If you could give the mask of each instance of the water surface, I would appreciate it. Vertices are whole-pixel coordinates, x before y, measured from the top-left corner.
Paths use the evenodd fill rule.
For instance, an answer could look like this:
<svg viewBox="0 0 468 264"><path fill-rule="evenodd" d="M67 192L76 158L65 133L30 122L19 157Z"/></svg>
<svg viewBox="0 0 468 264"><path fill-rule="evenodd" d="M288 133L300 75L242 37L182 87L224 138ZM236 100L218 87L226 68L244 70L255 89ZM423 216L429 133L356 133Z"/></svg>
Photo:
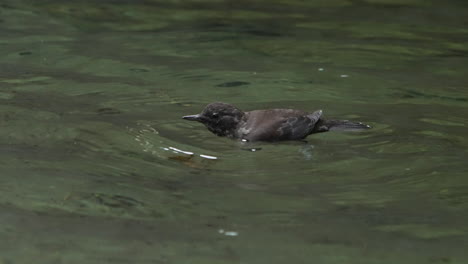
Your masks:
<svg viewBox="0 0 468 264"><path fill-rule="evenodd" d="M354 1L112 1L23 1L0 2L0 126L0 263L415 263L468 263L468 212L467 148L468 84L468 5L463 1L374 0ZM326 117L364 121L374 128L362 133L325 133L310 136L306 142L260 143L249 145L213 135L200 124L182 120L180 116L198 113L208 102L226 101L246 110L277 107L310 110L323 109Z"/></svg>

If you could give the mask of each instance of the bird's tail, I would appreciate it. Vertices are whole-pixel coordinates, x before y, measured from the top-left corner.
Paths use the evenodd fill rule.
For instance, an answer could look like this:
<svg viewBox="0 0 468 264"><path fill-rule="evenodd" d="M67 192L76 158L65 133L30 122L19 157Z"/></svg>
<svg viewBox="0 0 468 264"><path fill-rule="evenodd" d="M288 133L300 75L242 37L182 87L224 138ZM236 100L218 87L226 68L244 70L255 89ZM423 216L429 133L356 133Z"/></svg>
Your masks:
<svg viewBox="0 0 468 264"><path fill-rule="evenodd" d="M345 120L324 120L322 124L321 125L326 127L328 131L359 131L371 128L369 125L364 124L360 122L356 122Z"/></svg>

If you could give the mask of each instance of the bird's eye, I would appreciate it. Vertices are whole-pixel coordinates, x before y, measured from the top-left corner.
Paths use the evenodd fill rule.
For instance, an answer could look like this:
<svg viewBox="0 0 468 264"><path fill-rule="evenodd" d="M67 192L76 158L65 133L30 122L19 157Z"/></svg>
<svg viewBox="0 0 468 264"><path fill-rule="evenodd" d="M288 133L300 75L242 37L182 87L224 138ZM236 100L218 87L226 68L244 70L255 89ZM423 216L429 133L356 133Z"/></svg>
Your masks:
<svg viewBox="0 0 468 264"><path fill-rule="evenodd" d="M219 114L217 113L213 113L212 116L214 118L218 118L219 116Z"/></svg>

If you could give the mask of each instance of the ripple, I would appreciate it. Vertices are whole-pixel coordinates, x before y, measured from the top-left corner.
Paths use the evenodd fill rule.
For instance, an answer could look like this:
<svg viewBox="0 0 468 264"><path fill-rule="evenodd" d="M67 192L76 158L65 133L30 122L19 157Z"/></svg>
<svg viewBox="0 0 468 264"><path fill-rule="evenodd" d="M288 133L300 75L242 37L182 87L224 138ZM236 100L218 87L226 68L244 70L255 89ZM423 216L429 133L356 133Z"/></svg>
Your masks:
<svg viewBox="0 0 468 264"><path fill-rule="evenodd" d="M157 123L145 122L138 123L136 128L129 128L129 132L133 135L135 141L139 144L141 151L157 158L163 163L168 160L182 164L192 168L207 168L203 160L214 161L219 159L219 155L215 154L211 151L186 145L180 142L171 139L160 134L169 134L173 135L175 131L165 131L166 129L173 130L178 128L176 127L170 126L170 123L163 126ZM164 132L160 133L161 128ZM196 158L200 158L202 160L197 160Z"/></svg>

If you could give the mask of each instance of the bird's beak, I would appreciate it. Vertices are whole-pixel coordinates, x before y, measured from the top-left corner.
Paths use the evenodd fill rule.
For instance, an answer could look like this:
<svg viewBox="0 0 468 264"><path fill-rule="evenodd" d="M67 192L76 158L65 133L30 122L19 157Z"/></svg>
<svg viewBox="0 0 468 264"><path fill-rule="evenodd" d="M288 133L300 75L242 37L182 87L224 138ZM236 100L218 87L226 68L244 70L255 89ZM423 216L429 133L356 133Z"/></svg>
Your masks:
<svg viewBox="0 0 468 264"><path fill-rule="evenodd" d="M200 114L195 114L197 115L191 115L183 116L182 118L187 120L194 121L200 121L201 119Z"/></svg>

